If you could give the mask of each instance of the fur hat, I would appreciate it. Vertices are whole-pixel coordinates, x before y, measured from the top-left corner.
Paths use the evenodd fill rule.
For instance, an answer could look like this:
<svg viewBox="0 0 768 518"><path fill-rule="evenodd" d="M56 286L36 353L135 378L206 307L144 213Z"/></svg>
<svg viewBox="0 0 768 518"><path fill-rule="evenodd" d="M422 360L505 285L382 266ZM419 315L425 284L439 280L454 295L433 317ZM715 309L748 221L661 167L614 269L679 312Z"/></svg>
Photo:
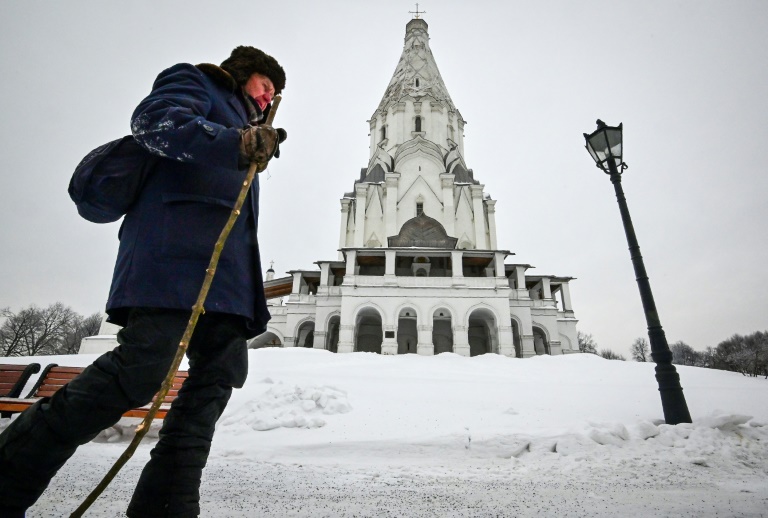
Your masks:
<svg viewBox="0 0 768 518"><path fill-rule="evenodd" d="M268 77L272 82L275 89L275 94L279 94L284 89L286 80L284 70L274 58L258 49L250 46L238 46L232 52L229 58L222 62L220 66L233 77L239 86L244 86L253 73L257 73Z"/></svg>

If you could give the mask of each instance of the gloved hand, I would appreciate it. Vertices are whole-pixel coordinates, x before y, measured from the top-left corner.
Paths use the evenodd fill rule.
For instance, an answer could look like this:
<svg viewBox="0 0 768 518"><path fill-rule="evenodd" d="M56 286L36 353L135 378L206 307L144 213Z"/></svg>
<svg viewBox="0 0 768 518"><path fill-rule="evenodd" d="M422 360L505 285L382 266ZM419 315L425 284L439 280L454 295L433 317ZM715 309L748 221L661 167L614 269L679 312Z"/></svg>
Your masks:
<svg viewBox="0 0 768 518"><path fill-rule="evenodd" d="M285 129L281 128L276 128L276 131L278 135L278 144L275 152L274 155L275 159L280 157L280 153L279 144L283 143L287 138L287 133Z"/></svg>
<svg viewBox="0 0 768 518"><path fill-rule="evenodd" d="M287 132L281 128L276 129L267 125L260 125L256 126L250 126L240 131L240 160L241 164L245 164L253 162L264 163L268 162L273 156L279 157L279 143L283 142L287 137Z"/></svg>

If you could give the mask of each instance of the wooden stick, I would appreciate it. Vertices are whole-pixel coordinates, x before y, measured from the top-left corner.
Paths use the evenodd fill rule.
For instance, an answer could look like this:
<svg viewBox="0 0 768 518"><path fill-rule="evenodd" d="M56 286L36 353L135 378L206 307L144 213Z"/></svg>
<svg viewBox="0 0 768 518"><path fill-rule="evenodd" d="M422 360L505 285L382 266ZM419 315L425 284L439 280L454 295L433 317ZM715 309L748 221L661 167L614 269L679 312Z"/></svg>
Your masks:
<svg viewBox="0 0 768 518"><path fill-rule="evenodd" d="M216 244L206 272L205 278L186 328L179 345L171 366L156 397L143 421L137 426L135 435L125 452L121 455L100 482L77 509L69 517L78 518L82 516L109 484L120 470L132 456L141 441L148 431L153 420L171 387L176 374L190 342L199 317L204 311L204 303L211 285L222 250L236 220L256 174L262 172L268 164L252 162L250 166L234 207L227 222L221 232ZM274 100L266 124L271 126L282 97L278 95Z"/></svg>

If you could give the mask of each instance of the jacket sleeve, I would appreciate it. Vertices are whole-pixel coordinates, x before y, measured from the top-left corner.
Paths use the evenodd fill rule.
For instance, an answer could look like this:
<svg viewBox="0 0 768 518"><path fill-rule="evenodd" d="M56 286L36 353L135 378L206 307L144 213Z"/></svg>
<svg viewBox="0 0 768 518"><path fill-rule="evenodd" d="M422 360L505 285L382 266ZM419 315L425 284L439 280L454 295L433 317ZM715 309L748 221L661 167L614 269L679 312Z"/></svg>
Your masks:
<svg viewBox="0 0 768 518"><path fill-rule="evenodd" d="M209 121L205 118L211 110L213 93L202 72L191 64L179 64L162 72L155 81L152 91L138 106L132 115L131 126L134 139L152 154L184 162L236 169L239 153L239 130Z"/></svg>

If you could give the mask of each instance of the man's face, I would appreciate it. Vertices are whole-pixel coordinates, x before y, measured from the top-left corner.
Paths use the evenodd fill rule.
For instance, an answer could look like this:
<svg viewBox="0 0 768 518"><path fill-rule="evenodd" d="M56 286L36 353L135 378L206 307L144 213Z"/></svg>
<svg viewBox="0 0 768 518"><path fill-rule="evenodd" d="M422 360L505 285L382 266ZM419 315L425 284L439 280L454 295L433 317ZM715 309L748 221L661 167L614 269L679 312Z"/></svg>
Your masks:
<svg viewBox="0 0 768 518"><path fill-rule="evenodd" d="M268 77L254 72L244 86L246 93L256 101L262 111L264 110L271 101L274 96L275 90L272 82Z"/></svg>

